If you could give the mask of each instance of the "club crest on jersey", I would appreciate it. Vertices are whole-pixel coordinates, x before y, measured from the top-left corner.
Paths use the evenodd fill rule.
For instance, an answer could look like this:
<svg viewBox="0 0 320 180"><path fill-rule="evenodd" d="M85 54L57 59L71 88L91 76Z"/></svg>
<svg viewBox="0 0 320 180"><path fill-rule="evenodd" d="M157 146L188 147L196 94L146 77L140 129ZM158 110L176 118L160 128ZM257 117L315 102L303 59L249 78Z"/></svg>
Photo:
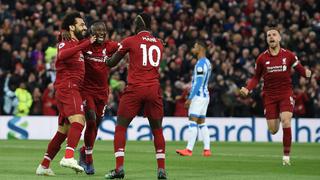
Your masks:
<svg viewBox="0 0 320 180"><path fill-rule="evenodd" d="M269 65L270 63L270 61L266 61L266 63L264 64Z"/></svg>
<svg viewBox="0 0 320 180"><path fill-rule="evenodd" d="M90 55L92 55L92 53L94 52L90 51L85 52Z"/></svg>
<svg viewBox="0 0 320 180"><path fill-rule="evenodd" d="M282 64L286 64L286 58L283 58L282 60Z"/></svg>

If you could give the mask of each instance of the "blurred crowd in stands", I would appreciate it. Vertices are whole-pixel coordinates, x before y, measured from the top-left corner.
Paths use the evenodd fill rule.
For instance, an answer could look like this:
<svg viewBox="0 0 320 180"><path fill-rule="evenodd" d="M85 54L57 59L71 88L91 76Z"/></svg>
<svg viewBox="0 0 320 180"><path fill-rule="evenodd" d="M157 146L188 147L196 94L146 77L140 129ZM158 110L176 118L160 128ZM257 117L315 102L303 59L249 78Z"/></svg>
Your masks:
<svg viewBox="0 0 320 180"><path fill-rule="evenodd" d="M161 84L163 88L165 116L187 116L187 110L182 107L189 91L192 71L197 59L189 51L197 38L206 39L209 47L207 54L213 65L213 71L209 86L211 96L207 116L223 117L263 116L263 109L261 95L261 83L248 99L239 96L239 88L244 85L254 72L254 61L260 53L266 50L265 31L268 26L277 24L282 36L282 46L295 52L302 64L313 71L313 76L311 80L300 77L297 73L293 73L292 77L296 102L295 115L299 117L320 117L320 1L316 0L211 0L203 1L179 0L166 1L162 0L149 1L145 0L53 0L49 1L41 0L37 1L29 0L0 0L0 106L0 115L14 114L19 116L28 115L58 115L54 93L53 83L55 79L55 73L56 45L62 18L65 14L74 10L81 11L88 25L95 20L101 20L105 22L108 30L108 38L119 42L125 37L133 34L132 23L137 14L144 11L152 15L152 32L166 43L161 68ZM116 114L119 98L125 86L127 69L125 59L117 68L113 69L110 75L110 89L109 106L110 114Z"/></svg>

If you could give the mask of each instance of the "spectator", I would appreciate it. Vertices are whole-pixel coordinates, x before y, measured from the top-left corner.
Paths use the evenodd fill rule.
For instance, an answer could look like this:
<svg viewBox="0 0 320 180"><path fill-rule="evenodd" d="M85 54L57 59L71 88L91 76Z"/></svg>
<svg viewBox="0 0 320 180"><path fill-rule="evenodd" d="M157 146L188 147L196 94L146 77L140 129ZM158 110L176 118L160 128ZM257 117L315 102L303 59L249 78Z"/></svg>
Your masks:
<svg viewBox="0 0 320 180"><path fill-rule="evenodd" d="M39 88L37 87L33 89L32 97L33 101L30 112L30 115L43 115L42 108L42 104L43 102L41 98L42 94Z"/></svg>
<svg viewBox="0 0 320 180"><path fill-rule="evenodd" d="M18 100L15 93L15 89L14 85L10 85L9 83L11 75L12 74L8 74L6 77L4 85L4 104L3 109L5 114L8 115L12 114L17 111L16 109L18 104Z"/></svg>
<svg viewBox="0 0 320 180"><path fill-rule="evenodd" d="M43 115L54 116L54 115L58 115L57 103L55 98L54 96L54 92L55 94L54 88L52 83L50 83L46 89L44 91L42 98L42 111Z"/></svg>
<svg viewBox="0 0 320 180"><path fill-rule="evenodd" d="M306 113L306 104L309 99L306 92L305 93L305 88L300 88L296 87L294 90L294 94L293 96L295 101L294 114L295 116L300 117L305 117Z"/></svg>
<svg viewBox="0 0 320 180"><path fill-rule="evenodd" d="M33 102L31 94L26 90L26 84L23 82L21 82L19 86L15 91L15 96L17 97L18 103L16 109L16 111L14 113L15 116L19 116L19 117L23 116L27 116L29 114L32 103Z"/></svg>

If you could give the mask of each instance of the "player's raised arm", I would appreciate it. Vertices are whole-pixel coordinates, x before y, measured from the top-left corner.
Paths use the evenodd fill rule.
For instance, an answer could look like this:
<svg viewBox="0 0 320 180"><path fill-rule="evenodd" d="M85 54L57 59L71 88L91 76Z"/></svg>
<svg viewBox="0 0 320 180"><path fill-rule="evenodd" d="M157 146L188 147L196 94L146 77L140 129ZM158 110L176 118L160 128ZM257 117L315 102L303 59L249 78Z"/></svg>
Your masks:
<svg viewBox="0 0 320 180"><path fill-rule="evenodd" d="M294 64L293 62L292 67L302 76L308 78L310 78L312 73L311 72L310 70L303 67L297 57L296 55L294 58Z"/></svg>
<svg viewBox="0 0 320 180"><path fill-rule="evenodd" d="M63 42L59 44L58 49L59 47L58 58L62 59L66 59L76 54L77 52L82 50L87 47L92 43L95 41L95 37L91 37L91 38L84 41L80 43L76 46L71 47L65 46L65 43Z"/></svg>
<svg viewBox="0 0 320 180"><path fill-rule="evenodd" d="M106 65L110 67L113 67L117 65L125 55L126 54L123 54L118 51L117 52L113 54L111 58L107 58L105 61Z"/></svg>
<svg viewBox="0 0 320 180"><path fill-rule="evenodd" d="M117 52L114 53L111 58L107 58L105 61L106 65L110 67L113 67L117 65L126 54L129 50L130 49L129 46L130 40L127 39L129 38L125 39L120 43L119 42L119 47L117 51Z"/></svg>
<svg viewBox="0 0 320 180"><path fill-rule="evenodd" d="M240 90L240 94L244 96L247 96L251 90L255 88L258 84L261 78L262 74L262 70L263 68L260 62L260 59L259 56L256 62L255 69L255 73L253 77L249 80L246 87L242 87Z"/></svg>

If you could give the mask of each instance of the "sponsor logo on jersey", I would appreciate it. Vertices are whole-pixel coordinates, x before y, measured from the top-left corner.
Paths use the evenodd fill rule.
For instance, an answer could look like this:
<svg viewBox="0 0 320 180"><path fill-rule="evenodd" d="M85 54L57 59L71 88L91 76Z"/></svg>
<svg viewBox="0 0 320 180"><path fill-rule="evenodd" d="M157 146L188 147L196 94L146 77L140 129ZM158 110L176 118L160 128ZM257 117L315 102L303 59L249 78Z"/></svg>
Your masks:
<svg viewBox="0 0 320 180"><path fill-rule="evenodd" d="M270 63L270 61L266 61L266 63L264 64L269 65Z"/></svg>
<svg viewBox="0 0 320 180"><path fill-rule="evenodd" d="M278 66L273 66L267 67L267 71L268 73L277 72L282 72L287 70L287 66L285 65L282 65Z"/></svg>
<svg viewBox="0 0 320 180"><path fill-rule="evenodd" d="M104 57L94 57L86 56L86 60L88 60L96 62L105 62L105 61Z"/></svg>

